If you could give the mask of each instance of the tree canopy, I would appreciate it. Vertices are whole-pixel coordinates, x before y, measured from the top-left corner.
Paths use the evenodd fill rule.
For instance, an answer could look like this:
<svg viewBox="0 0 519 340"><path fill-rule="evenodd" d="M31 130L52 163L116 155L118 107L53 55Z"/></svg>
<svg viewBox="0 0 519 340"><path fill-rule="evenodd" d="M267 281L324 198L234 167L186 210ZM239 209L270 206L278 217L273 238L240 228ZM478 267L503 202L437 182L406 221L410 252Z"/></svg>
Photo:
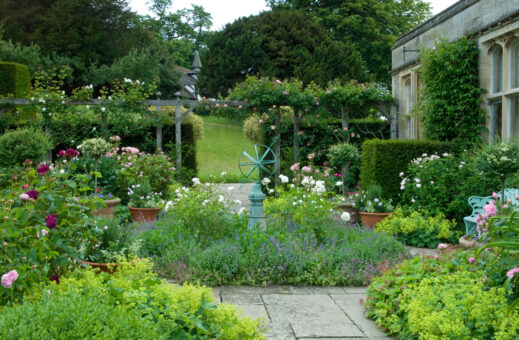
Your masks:
<svg viewBox="0 0 519 340"><path fill-rule="evenodd" d="M407 32L420 24L431 15L430 4L423 0L266 0L271 8L286 7L302 10L316 17L318 21L336 41L352 44L355 50L360 53L370 73L374 74L376 81L384 81L389 85L389 72L391 68L391 55L390 50L397 37Z"/></svg>
<svg viewBox="0 0 519 340"><path fill-rule="evenodd" d="M330 36L314 17L302 11L285 8L278 8L257 15L239 19L225 26L222 31L213 33L207 40L207 49L202 56L203 69L201 75L202 92L211 96L223 95L237 83L244 80L247 74L255 74L282 79L297 78L307 84L314 82L323 85L336 77L343 80L356 79L365 80L369 78L359 53L352 44L332 40Z"/></svg>

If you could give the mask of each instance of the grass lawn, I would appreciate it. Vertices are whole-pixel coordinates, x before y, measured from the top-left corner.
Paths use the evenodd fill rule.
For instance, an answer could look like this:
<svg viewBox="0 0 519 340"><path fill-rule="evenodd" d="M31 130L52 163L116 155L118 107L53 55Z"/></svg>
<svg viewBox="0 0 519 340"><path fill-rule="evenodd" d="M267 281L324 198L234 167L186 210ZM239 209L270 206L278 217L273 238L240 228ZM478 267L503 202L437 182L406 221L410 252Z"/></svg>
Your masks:
<svg viewBox="0 0 519 340"><path fill-rule="evenodd" d="M238 159L243 149L251 143L243 134L242 127L240 123L217 117L202 117L204 121L204 134L202 139L197 143L197 157L199 168L199 178L203 181L208 181L211 174L215 176L217 181L221 179L220 173L226 170L227 176L226 180L229 182L237 182L241 181L242 177L238 167Z"/></svg>

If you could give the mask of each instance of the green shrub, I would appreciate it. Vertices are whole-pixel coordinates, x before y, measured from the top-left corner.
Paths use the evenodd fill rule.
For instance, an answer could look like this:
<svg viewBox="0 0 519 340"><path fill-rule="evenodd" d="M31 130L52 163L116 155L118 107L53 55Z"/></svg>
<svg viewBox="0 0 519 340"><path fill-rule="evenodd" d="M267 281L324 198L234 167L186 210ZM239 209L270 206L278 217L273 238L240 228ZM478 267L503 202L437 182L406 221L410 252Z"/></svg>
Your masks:
<svg viewBox="0 0 519 340"><path fill-rule="evenodd" d="M362 146L361 186L367 187L369 184L376 183L382 186L383 193L386 198L398 199L400 183L399 173L405 171L412 160L419 157L425 153L429 154L451 152L453 148L452 144L443 142L431 141L407 140L386 140L373 139L364 142Z"/></svg>
<svg viewBox="0 0 519 340"><path fill-rule="evenodd" d="M192 124L195 137L196 140L201 140L204 134L204 123L203 119L199 116L193 113L190 113L185 119L183 122L185 124Z"/></svg>
<svg viewBox="0 0 519 340"><path fill-rule="evenodd" d="M29 128L20 128L6 133L0 137L0 165L7 167L7 166L20 165L27 159L28 159L35 163L43 160L47 151L52 149L52 144L48 135L40 130Z"/></svg>
<svg viewBox="0 0 519 340"><path fill-rule="evenodd" d="M395 236L400 241L407 245L421 248L425 247L434 249L443 241L455 241L458 235L454 232L456 225L453 221L447 220L441 213L433 217L427 217L416 211L412 212L410 216L406 216L401 209L397 209L394 213L386 218L381 222L377 224L376 231L382 231Z"/></svg>
<svg viewBox="0 0 519 340"><path fill-rule="evenodd" d="M163 333L159 324L154 322L151 316L142 317L139 310L117 306L104 295L86 291L83 295L77 292L71 292L65 295L59 294L55 289L51 289L48 296L44 295L40 301L25 303L21 305L3 309L0 321L0 333L4 339L83 339L93 337L105 339L168 339L167 335Z"/></svg>
<svg viewBox="0 0 519 340"><path fill-rule="evenodd" d="M409 332L415 337L422 339L507 339L511 340L519 338L519 311L509 316L505 315L507 303L506 290L502 288L488 288L485 283L483 272L460 271L449 275L426 278L413 289L409 291L409 303L404 307L408 315L408 324Z"/></svg>
<svg viewBox="0 0 519 340"><path fill-rule="evenodd" d="M0 96L5 96L12 95L16 98L25 98L31 89L31 80L28 68L24 65L11 62L0 62Z"/></svg>
<svg viewBox="0 0 519 340"><path fill-rule="evenodd" d="M243 126L243 130L244 136L248 138L252 143L260 143L262 140L263 135L261 123L260 125L259 120L260 118L255 114L254 114L244 120Z"/></svg>
<svg viewBox="0 0 519 340"><path fill-rule="evenodd" d="M441 254L436 257L415 258L404 261L380 277L374 278L367 292L367 316L373 319L385 332L398 338L407 340L420 339L517 339L519 330L519 320L517 310L514 315L506 316L507 292L500 288L492 288L496 284L487 273L491 271L497 256L491 252L485 252L476 263L469 253L461 253Z"/></svg>
<svg viewBox="0 0 519 340"><path fill-rule="evenodd" d="M60 280L60 284L43 288L41 292L25 299L25 303L16 307L5 307L2 311L0 334L20 335L6 338L28 338L81 339L85 338L120 339L265 339L259 327L260 321L252 321L247 317L241 317L235 306L224 304L216 305L210 288L191 285L178 286L159 280L152 270L152 263L147 259L136 259L130 262L122 261L113 276L95 274L92 270L78 271Z"/></svg>
<svg viewBox="0 0 519 340"><path fill-rule="evenodd" d="M470 215L471 209L467 202L469 196L488 196L494 191L498 192L499 182L499 177L488 176L480 171L477 165L478 154L466 153L459 156L447 154L427 156L422 155L411 162L408 169L399 174L401 198L400 203L404 210L419 210L432 216L442 213L449 219L455 219L461 226L464 216Z"/></svg>

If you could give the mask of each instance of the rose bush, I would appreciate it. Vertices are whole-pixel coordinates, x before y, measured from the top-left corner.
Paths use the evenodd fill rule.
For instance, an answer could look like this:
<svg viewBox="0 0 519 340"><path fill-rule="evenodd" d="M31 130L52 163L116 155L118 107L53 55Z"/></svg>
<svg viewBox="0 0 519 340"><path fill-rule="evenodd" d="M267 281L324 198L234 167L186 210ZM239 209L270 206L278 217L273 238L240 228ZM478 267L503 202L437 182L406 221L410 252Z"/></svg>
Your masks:
<svg viewBox="0 0 519 340"><path fill-rule="evenodd" d="M6 275L9 283L0 288L0 305L19 300L27 290L31 290L35 284L53 278L57 279L74 265L75 260L79 255L80 244L91 236L91 211L96 203L86 197L89 189L87 177L80 175L72 177L64 169L42 164L35 168L28 164L21 173L11 179L9 187L0 193L0 201L2 205L0 212L0 239L2 243L0 251L0 274ZM17 273L16 280L14 277L13 270Z"/></svg>

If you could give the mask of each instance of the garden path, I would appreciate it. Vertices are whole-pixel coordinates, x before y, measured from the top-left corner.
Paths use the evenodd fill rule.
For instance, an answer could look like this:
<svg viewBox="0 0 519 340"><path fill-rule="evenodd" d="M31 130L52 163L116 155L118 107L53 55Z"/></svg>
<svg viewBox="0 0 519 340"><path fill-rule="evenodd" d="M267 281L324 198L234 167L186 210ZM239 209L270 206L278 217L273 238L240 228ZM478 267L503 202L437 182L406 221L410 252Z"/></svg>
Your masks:
<svg viewBox="0 0 519 340"><path fill-rule="evenodd" d="M249 211L250 203L248 197L252 189L252 183L223 183L219 185L219 189L223 194L227 201L233 201L238 200L243 204L235 206L235 209L239 209L240 207L244 207Z"/></svg>
<svg viewBox="0 0 519 340"><path fill-rule="evenodd" d="M236 287L219 287L213 288L213 294L218 303L223 302L236 305L244 311L242 312L254 319L262 318L264 323L269 329L267 336L267 340L278 340L345 339L370 339L374 340L391 339L378 329L374 322L368 319L364 315L365 310L363 305L366 300L366 287L306 287L276 286L262 287L238 286Z"/></svg>

